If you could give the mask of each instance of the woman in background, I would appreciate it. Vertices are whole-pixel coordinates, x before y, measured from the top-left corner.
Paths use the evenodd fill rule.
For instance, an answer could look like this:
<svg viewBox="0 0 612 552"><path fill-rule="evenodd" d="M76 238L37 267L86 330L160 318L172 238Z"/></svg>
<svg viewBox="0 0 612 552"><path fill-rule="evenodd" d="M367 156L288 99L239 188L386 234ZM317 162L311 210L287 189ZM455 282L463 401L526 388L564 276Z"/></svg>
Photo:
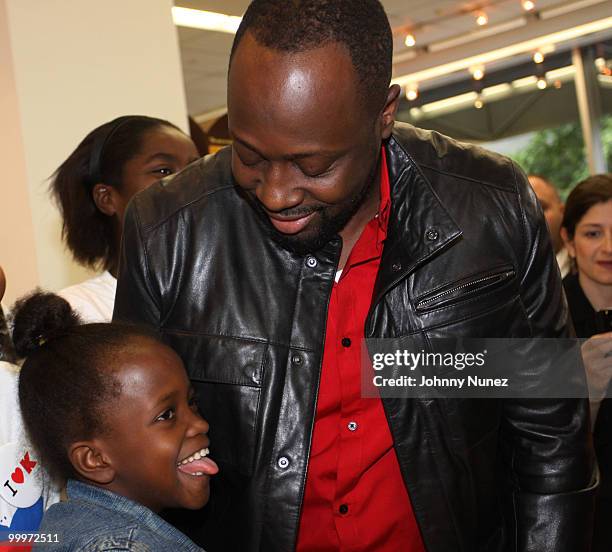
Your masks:
<svg viewBox="0 0 612 552"><path fill-rule="evenodd" d="M568 275L563 281L577 337L582 338L592 338L583 345L583 352L591 396L591 415L594 426L594 440L601 476L601 480L596 507L593 552L612 550L612 457L612 400L604 397L612 374L612 174L603 174L590 177L577 185L567 198L561 233L570 256L578 272Z"/></svg>
<svg viewBox="0 0 612 552"><path fill-rule="evenodd" d="M170 122L156 118L132 115L120 117L91 131L58 169L52 179L51 190L59 205L63 221L62 235L75 260L80 264L95 269L104 269L101 274L82 283L66 288L58 293L67 300L85 322L108 322L112 317L116 286L116 280L124 214L131 197L164 177L177 172L199 157L196 147L190 138Z"/></svg>

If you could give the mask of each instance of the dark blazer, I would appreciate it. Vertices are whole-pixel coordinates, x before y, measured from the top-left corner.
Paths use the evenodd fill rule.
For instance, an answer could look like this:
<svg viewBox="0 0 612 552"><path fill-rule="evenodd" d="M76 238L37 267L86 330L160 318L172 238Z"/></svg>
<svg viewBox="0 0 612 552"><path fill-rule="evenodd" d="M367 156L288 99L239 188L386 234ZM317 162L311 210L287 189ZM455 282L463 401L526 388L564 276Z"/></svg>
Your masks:
<svg viewBox="0 0 612 552"><path fill-rule="evenodd" d="M212 489L211 520L204 526L180 527L209 551L290 551L296 543L322 360L328 301L342 245L338 236L307 259L280 248L270 237L263 222L235 188L230 165L230 148L197 162L178 175L135 196L127 215L114 319L153 325L182 357L199 396L199 406L211 425L212 455L222 467ZM567 310L544 219L526 178L510 160L436 134L399 123L386 146L392 205L388 234L363 335L370 337L414 336L426 347L430 339L440 337L557 337L566 335ZM429 552L518 550L568 552L587 550L590 534L594 464L588 429L588 403L582 400L382 400L394 441L398 460L426 548Z"/></svg>

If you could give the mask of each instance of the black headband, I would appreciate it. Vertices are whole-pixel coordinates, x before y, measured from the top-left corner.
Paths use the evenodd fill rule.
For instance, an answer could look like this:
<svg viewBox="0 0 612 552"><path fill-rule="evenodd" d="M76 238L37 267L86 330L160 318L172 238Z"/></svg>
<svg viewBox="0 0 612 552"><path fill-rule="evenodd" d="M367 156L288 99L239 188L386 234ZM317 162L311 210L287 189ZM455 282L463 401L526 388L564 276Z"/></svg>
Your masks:
<svg viewBox="0 0 612 552"><path fill-rule="evenodd" d="M89 160L88 181L91 186L104 181L101 170L102 156L107 145L119 129L127 123L139 117L137 116L129 115L119 117L108 123L108 127L106 131L98 135L94 141Z"/></svg>

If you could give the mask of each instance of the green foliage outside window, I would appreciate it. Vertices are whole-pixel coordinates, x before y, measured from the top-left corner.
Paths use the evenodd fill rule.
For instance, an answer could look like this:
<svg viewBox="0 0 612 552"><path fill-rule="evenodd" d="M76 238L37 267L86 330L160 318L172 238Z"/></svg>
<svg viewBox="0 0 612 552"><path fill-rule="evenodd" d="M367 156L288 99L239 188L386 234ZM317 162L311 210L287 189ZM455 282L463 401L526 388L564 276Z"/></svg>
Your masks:
<svg viewBox="0 0 612 552"><path fill-rule="evenodd" d="M571 189L579 182L589 175L586 158L584 151L584 144L580 123L570 123L555 128L536 131L527 146L515 153L512 157L523 169L528 174L537 174L545 177L556 185L560 191L561 196L565 198ZM601 130L604 153L607 160L608 170L612 170L612 115L605 115L601 121Z"/></svg>

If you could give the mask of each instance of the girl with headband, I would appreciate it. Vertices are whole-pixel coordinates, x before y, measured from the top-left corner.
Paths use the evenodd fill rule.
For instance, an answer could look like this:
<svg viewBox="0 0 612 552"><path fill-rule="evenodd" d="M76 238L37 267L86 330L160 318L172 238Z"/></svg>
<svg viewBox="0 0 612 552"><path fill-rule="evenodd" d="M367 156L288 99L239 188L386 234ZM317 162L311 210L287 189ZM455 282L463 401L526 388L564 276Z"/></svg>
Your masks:
<svg viewBox="0 0 612 552"><path fill-rule="evenodd" d="M199 157L193 141L172 123L156 118L132 115L120 117L91 131L61 165L53 176L51 190L59 205L63 221L63 238L76 261L87 267L103 270L101 274L89 280L62 290L60 294L71 304L85 322L106 322L111 320L115 294L119 252L125 210L131 197L166 176L177 172Z"/></svg>

